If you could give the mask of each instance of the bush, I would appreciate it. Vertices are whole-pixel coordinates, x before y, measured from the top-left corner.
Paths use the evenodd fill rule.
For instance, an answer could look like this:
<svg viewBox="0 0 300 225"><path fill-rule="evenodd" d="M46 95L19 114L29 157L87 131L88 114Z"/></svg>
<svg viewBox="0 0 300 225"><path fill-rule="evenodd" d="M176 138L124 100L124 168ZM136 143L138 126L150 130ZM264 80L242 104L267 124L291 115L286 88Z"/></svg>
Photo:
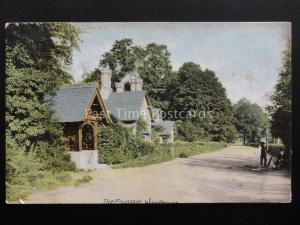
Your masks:
<svg viewBox="0 0 300 225"><path fill-rule="evenodd" d="M50 143L44 142L39 142L36 147L35 151L37 155L37 157L41 159L43 162L42 170L48 170L57 172L60 171L75 171L76 167L74 163L70 161L70 155L67 150L65 146L52 146L48 144Z"/></svg>
<svg viewBox="0 0 300 225"><path fill-rule="evenodd" d="M152 153L155 151L155 147L153 144L145 142L138 136L134 136L131 130L125 127L118 122L113 122L110 126L100 125L99 132L99 137L98 135L100 146L99 159L99 163L117 164L140 157L144 155Z"/></svg>
<svg viewBox="0 0 300 225"><path fill-rule="evenodd" d="M142 156L127 161L123 163L113 166L113 168L118 168L135 167L139 167L148 165L162 162L167 161L173 159L173 158L170 153L170 146L168 145L156 145L152 143L147 143L146 141L143 146L144 154L146 155L140 155Z"/></svg>
<svg viewBox="0 0 300 225"><path fill-rule="evenodd" d="M130 160L120 164L113 166L113 168L139 167L162 162L167 161L173 159L177 157L184 158L201 153L210 152L226 147L228 143L222 142L192 142L176 141L175 145L170 144L164 145L151 145L154 147L155 151L146 155L144 155L135 159ZM172 158L171 151L172 146L175 152L175 156Z"/></svg>
<svg viewBox="0 0 300 225"><path fill-rule="evenodd" d="M192 121L188 120L184 121L178 120L177 122L176 120L176 125L179 138L185 141L191 142L196 140L200 140L204 135L204 130L200 127L193 123Z"/></svg>
<svg viewBox="0 0 300 225"><path fill-rule="evenodd" d="M23 198L37 189L49 188L70 182L72 178L69 172L64 171L64 169L70 170L73 166L64 156L60 156L59 149L54 150L53 156L45 152L51 152L49 145L47 150L41 150L43 144L39 144L35 147L35 151L25 152L25 148L18 146L8 134L6 137L6 196L7 200L15 200L19 198ZM41 157L41 152L43 152L43 157Z"/></svg>
<svg viewBox="0 0 300 225"><path fill-rule="evenodd" d="M11 185L18 184L20 185L25 184L29 181L35 180L35 177L39 177L40 175L40 170L43 166L41 160L39 160L34 152L25 153L24 149L23 149L16 145L12 139L8 138L6 140L6 181Z"/></svg>

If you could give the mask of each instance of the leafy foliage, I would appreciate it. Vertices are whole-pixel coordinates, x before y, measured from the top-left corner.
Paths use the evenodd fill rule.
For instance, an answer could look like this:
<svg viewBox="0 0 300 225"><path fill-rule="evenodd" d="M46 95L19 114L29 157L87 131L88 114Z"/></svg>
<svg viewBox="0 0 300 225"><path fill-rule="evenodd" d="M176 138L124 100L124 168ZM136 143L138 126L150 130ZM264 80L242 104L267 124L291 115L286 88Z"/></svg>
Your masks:
<svg viewBox="0 0 300 225"><path fill-rule="evenodd" d="M192 142L198 140L202 140L200 139L204 138L204 131L202 128L198 128L196 124L192 123L192 121L191 120L187 120L181 121L183 120L177 120L176 123L177 130L179 137L185 141Z"/></svg>
<svg viewBox="0 0 300 225"><path fill-rule="evenodd" d="M131 160L156 151L156 149L154 145L150 143L144 142L139 135L134 136L131 129L125 127L118 121L114 121L110 126L100 125L98 137L99 137L100 148L99 157L99 162L102 163L116 164Z"/></svg>
<svg viewBox="0 0 300 225"><path fill-rule="evenodd" d="M62 165L65 169L67 165L65 161L61 161L61 157L52 157L48 155L47 158L41 158L38 152L46 150L40 145L41 149L36 146L35 151L31 151L26 153L23 148L17 145L14 141L14 139L7 134L6 137L6 198L13 201L19 198L24 198L35 190L39 189L48 188L60 185L69 183L72 179L71 175L67 171L62 170ZM52 148L51 150L57 152L54 154L61 154L61 152L56 150ZM75 166L68 162L70 167L66 170L69 170ZM49 168L49 162L55 162L55 164ZM55 165L59 166L55 171L54 167Z"/></svg>
<svg viewBox="0 0 300 225"><path fill-rule="evenodd" d="M157 125L153 128L152 129L151 133L152 139L157 146L160 142L160 138L159 134L163 131L164 131L165 128L161 125Z"/></svg>
<svg viewBox="0 0 300 225"><path fill-rule="evenodd" d="M169 98L169 111L176 112L174 111L181 112L181 116L183 120L191 120L199 130L200 133L203 128L205 136L210 136L213 141L223 141L230 142L234 140L235 136L235 128L233 124L234 120L233 111L230 100L227 98L225 89L219 81L214 72L207 69L203 71L199 65L191 62L187 62L180 67L178 73L173 78L171 84L167 89L167 91ZM173 115L169 118L174 120L175 115ZM192 115L195 111L196 116Z"/></svg>
<svg viewBox="0 0 300 225"><path fill-rule="evenodd" d="M226 143L222 142L185 142L177 141L173 147L172 144L160 145L156 146L156 151L131 160L125 162L117 165L114 165L113 168L139 167L162 162L171 160L178 157L186 157L207 152L211 152L226 147ZM174 148L175 154L173 157L170 152L172 147Z"/></svg>
<svg viewBox="0 0 300 225"><path fill-rule="evenodd" d="M275 87L275 91L271 97L272 105L268 106L267 109L272 117L271 122L271 132L273 136L281 138L286 148L284 156L285 162L287 163L286 166L288 165L290 160L291 144L291 107L292 107L291 103L292 99L291 94L292 81L291 62L291 48L290 43L288 47L283 53L283 65L281 70L279 74L279 78Z"/></svg>
<svg viewBox="0 0 300 225"><path fill-rule="evenodd" d="M140 59L141 65L137 67L139 73L143 79L144 85L144 89L147 90L152 104L155 107L166 109L167 104L165 88L167 81L172 74L172 70L170 58L170 53L168 50L166 45L162 45L154 43L149 43L143 51L143 54L138 54L144 57Z"/></svg>
<svg viewBox="0 0 300 225"><path fill-rule="evenodd" d="M7 64L7 74L8 76L6 80L6 128L11 136L13 136L16 141L19 145L25 145L28 151L45 133L46 131L46 126L48 108L46 104L43 103L43 99L45 88L45 83L41 75L38 71L31 69L16 69Z"/></svg>
<svg viewBox="0 0 300 225"><path fill-rule="evenodd" d="M101 72L99 68L96 68L96 69L90 72L87 72L82 75L83 81L85 83L97 82L99 85L100 87L101 85Z"/></svg>
<svg viewBox="0 0 300 225"><path fill-rule="evenodd" d="M243 140L244 144L248 144L250 142L256 143L259 142L260 138L264 136L266 134L266 130L268 127L268 121L267 114L263 112L262 108L258 105L254 103L252 104L248 99L244 98L238 101L234 106L235 125Z"/></svg>
<svg viewBox="0 0 300 225"><path fill-rule="evenodd" d="M50 106L45 97L53 94L59 85L70 80L70 75L66 70L67 66L72 62L71 57L72 49L77 47L78 35L73 26L67 23L17 23L9 25L6 29L6 128L11 136L15 139L17 144L26 146L26 150L28 150L36 145L37 141L46 140L53 134L53 126L51 132L48 129L52 123Z"/></svg>
<svg viewBox="0 0 300 225"><path fill-rule="evenodd" d="M201 133L203 129L205 135L216 141L233 141L236 137L236 133L234 125L233 109L229 100L226 96L226 90L219 81L214 72L207 69L203 71L200 66L192 62L184 63L178 72L173 72L171 67L170 56L167 46L154 43L150 43L144 47L134 45L132 40L127 38L115 42L111 50L103 55L99 65L108 65L112 71L112 85L121 80L127 72L137 70L144 82L144 89L147 90L152 106L161 108L165 111L182 111L186 112L190 110L201 111L204 107L208 110L213 110L214 116L212 121L211 118L194 118L191 120ZM98 67L90 73L84 75L84 82L98 81L101 73Z"/></svg>
<svg viewBox="0 0 300 225"><path fill-rule="evenodd" d="M114 164L126 161L127 159L132 158L137 154L136 149L137 151L137 143L133 140L135 140L133 136L130 131L119 123L115 123L108 126L100 125L99 132L99 141L100 145L99 162L104 163ZM130 151L134 149L136 151Z"/></svg>
<svg viewBox="0 0 300 225"><path fill-rule="evenodd" d="M143 117L139 117L136 123L137 136L140 137L142 137L142 132L146 130L147 128L147 124L145 120L144 121Z"/></svg>
<svg viewBox="0 0 300 225"><path fill-rule="evenodd" d="M103 54L102 58L100 61L100 65L108 65L109 67L112 71L112 84L114 88L115 83L120 81L120 80L126 73L134 70L135 68L136 56L135 51L135 47L133 46L133 42L131 39L125 38L124 39L115 41L111 50Z"/></svg>
<svg viewBox="0 0 300 225"><path fill-rule="evenodd" d="M149 96L153 106L156 107L166 108L167 103L165 93L165 86L167 81L172 74L172 69L170 59L170 54L166 45L161 45L154 43L149 43L144 47L135 45L131 39L126 38L124 39L115 41L111 50L103 54L103 55L98 66L104 66L108 65L112 72L112 85L115 90L115 83L120 81L124 77L126 73L137 70L143 80L144 89L148 91ZM89 73L83 74L84 82L89 82L96 81L100 83L100 77L101 73L99 68L97 68Z"/></svg>
<svg viewBox="0 0 300 225"><path fill-rule="evenodd" d="M10 56L12 62L16 69L27 68L35 69L35 70L43 72L42 76L47 85L47 90L51 91L52 88L63 83L67 83L71 81L72 77L67 71L68 66L72 63L72 52L74 48L78 48L78 33L70 23L10 23L6 29L6 41L7 51L12 53Z"/></svg>
<svg viewBox="0 0 300 225"><path fill-rule="evenodd" d="M62 136L62 129L52 117L51 104L46 97L54 94L59 85L71 81L71 76L67 70L72 61L72 50L77 47L78 38L78 34L73 26L68 23L10 23L6 29L6 90L6 150L7 154L6 163L6 178L9 183L8 196L17 196L15 190L25 188L25 186L34 186L37 181L45 182L48 176L48 180L56 184L57 179L62 181L62 178L57 177L53 174L60 174L67 170L74 170L74 165L70 162L66 152L65 142ZM64 177L69 177L65 173Z"/></svg>

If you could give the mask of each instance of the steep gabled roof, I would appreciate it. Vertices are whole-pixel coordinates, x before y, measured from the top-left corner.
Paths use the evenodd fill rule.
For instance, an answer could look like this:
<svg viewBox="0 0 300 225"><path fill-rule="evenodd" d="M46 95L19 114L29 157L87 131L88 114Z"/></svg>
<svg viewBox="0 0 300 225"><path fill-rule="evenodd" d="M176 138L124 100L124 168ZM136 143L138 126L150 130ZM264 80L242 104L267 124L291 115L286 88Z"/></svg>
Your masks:
<svg viewBox="0 0 300 225"><path fill-rule="evenodd" d="M108 113L113 115L115 117L122 121L134 121L138 120L138 118L141 112L144 99L146 98L147 103L149 104L146 91L130 92L132 91L127 91L123 92L112 92L105 101L106 107L108 111Z"/></svg>
<svg viewBox="0 0 300 225"><path fill-rule="evenodd" d="M53 104L52 107L54 111L54 116L61 122L76 122L83 121L85 114L86 110L89 106L90 102L93 100L96 93L99 89L97 84L83 84L81 85L63 86L58 90L52 100ZM103 102L102 103L105 111L105 109L102 98L99 100Z"/></svg>

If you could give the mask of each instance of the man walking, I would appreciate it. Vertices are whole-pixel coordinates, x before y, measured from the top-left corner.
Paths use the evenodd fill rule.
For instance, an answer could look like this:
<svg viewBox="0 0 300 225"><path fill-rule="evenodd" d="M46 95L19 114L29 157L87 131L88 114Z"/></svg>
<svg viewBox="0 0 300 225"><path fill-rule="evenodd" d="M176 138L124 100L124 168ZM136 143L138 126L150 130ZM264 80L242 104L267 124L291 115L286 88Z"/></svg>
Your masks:
<svg viewBox="0 0 300 225"><path fill-rule="evenodd" d="M261 148L260 163L261 168L264 167L266 168L267 160L267 155L265 147L264 142L261 142L260 148Z"/></svg>

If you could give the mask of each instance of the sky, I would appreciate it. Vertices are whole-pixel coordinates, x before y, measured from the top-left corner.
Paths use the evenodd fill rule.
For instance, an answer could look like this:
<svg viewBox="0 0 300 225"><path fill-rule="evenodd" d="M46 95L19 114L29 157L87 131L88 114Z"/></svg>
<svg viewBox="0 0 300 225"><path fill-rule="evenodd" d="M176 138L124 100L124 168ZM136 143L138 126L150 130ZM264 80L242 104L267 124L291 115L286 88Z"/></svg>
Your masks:
<svg viewBox="0 0 300 225"><path fill-rule="evenodd" d="M73 54L73 64L71 68L75 81L81 81L83 72L89 72L98 66L101 57L105 52L110 50L114 41L126 38L131 38L135 44L144 46L149 43L153 42L167 45L168 49L171 54L171 62L173 70L177 70L185 62L191 61L200 65L203 69L207 68L214 71L221 82L226 89L227 95L234 104L241 98L245 97L263 107L269 103L268 97L272 92L278 78L278 74L281 68L282 62L282 52L291 38L291 24L287 22L259 23L208 22L152 23L135 23L115 22L93 23L72 23L81 31L80 38L79 51L75 50Z"/></svg>

